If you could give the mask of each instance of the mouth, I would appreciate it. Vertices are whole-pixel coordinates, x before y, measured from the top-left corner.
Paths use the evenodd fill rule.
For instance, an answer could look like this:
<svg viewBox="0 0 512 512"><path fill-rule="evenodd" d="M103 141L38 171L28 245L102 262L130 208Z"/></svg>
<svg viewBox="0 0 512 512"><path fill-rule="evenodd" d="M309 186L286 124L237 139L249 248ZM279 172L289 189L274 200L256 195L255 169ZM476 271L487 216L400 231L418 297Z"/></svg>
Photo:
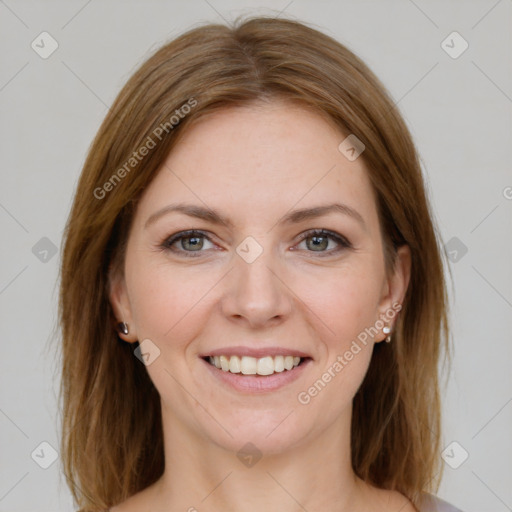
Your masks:
<svg viewBox="0 0 512 512"><path fill-rule="evenodd" d="M239 356L235 354L228 355L222 355L201 356L202 361L209 379L213 381L206 381L205 385L210 387L219 384L223 387L239 394L251 395L274 392L287 388L294 382L299 380L303 374L306 375L307 369L314 361L311 357L280 355L255 357L249 356Z"/></svg>
<svg viewBox="0 0 512 512"><path fill-rule="evenodd" d="M287 355L269 355L261 357L256 357L237 355L223 355L217 355L203 356L202 359L215 368L226 373L235 374L239 376L268 377L276 374L292 372L298 367L303 365L312 359L310 357L306 357Z"/></svg>
<svg viewBox="0 0 512 512"><path fill-rule="evenodd" d="M308 367L312 366L314 361L311 355L298 349L275 346L258 346L238 345L210 350L199 355L209 380L204 384L211 387L219 384L225 389L248 395L264 393L286 389L294 382L300 380L302 375L306 375Z"/></svg>

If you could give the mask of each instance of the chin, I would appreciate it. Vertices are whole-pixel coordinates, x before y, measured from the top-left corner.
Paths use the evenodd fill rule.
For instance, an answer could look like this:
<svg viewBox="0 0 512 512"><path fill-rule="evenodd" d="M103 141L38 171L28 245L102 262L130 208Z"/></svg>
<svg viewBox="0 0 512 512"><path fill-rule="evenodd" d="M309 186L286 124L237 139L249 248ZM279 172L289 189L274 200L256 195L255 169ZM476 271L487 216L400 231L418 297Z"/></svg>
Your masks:
<svg viewBox="0 0 512 512"><path fill-rule="evenodd" d="M229 421L227 419L221 424L231 435L217 425L209 425L205 430L211 442L225 449L236 453L253 450L261 455L278 455L286 452L301 444L307 434L304 423L295 418L296 413L282 409L263 413L256 411L247 415L243 421L238 414Z"/></svg>

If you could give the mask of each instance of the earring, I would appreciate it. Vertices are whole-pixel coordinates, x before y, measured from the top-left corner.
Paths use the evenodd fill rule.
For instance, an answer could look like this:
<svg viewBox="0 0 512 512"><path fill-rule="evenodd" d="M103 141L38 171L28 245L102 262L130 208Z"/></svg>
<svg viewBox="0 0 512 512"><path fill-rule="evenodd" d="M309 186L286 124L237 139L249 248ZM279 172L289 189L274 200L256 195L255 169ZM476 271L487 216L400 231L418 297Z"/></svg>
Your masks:
<svg viewBox="0 0 512 512"><path fill-rule="evenodd" d="M121 333L125 335L127 335L129 332L128 324L124 322L119 322L117 325L117 329L119 333Z"/></svg>
<svg viewBox="0 0 512 512"><path fill-rule="evenodd" d="M383 333L387 335L386 339L384 340L388 343L392 342L391 341L391 327L387 326L384 326L383 329Z"/></svg>

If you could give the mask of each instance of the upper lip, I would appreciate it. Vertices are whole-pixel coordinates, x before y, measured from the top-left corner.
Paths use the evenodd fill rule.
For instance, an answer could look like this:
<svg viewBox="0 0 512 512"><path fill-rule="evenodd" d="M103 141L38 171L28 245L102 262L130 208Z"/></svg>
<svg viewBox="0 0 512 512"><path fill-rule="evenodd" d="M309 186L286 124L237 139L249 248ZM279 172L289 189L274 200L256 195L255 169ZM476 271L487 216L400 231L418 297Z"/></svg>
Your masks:
<svg viewBox="0 0 512 512"><path fill-rule="evenodd" d="M310 358L312 357L308 354L299 350L275 346L264 347L260 348L255 348L244 346L235 346L231 347L226 347L213 350L200 354L200 357L217 356L246 356L256 358L261 358L267 356L275 356L279 355L288 356L295 356L303 358Z"/></svg>

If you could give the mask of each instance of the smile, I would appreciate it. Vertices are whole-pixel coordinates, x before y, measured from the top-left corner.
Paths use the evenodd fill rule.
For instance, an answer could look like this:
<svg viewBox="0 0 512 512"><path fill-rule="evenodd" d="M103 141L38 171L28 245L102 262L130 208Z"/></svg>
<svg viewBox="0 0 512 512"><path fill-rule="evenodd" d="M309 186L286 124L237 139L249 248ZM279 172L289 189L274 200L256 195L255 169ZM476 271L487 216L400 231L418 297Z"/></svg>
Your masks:
<svg viewBox="0 0 512 512"><path fill-rule="evenodd" d="M233 355L228 357L223 355L202 356L200 359L205 366L208 374L217 382L226 387L239 393L248 394L256 394L272 392L288 386L293 382L301 378L301 376L313 362L313 358L288 355L265 356L259 357ZM212 385L208 381L207 386Z"/></svg>
<svg viewBox="0 0 512 512"><path fill-rule="evenodd" d="M252 375L267 376L285 371L290 371L299 365L304 358L288 355L265 356L260 358L233 355L231 356L221 355L219 356L209 356L207 360L210 364L223 371L235 374Z"/></svg>

